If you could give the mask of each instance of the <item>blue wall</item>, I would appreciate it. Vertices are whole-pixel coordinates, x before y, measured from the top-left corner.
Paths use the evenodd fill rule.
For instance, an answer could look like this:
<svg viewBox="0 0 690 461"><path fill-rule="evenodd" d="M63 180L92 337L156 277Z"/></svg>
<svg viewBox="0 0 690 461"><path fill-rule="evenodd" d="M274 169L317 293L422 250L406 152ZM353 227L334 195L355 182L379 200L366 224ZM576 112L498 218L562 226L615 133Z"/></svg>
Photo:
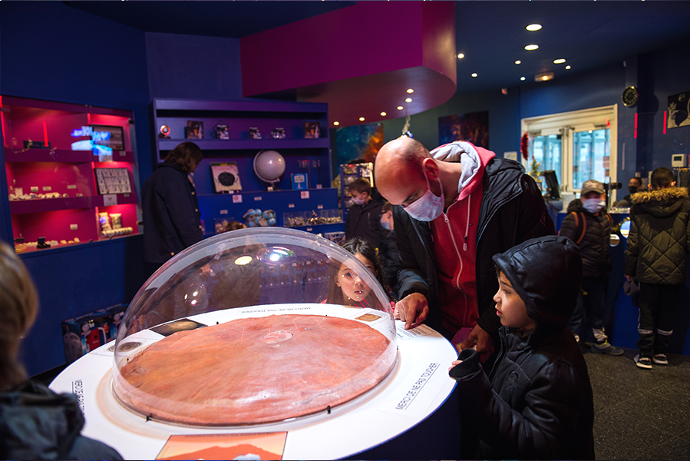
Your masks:
<svg viewBox="0 0 690 461"><path fill-rule="evenodd" d="M137 167L142 181L152 172L149 108L150 103L144 33L140 31L73 9L60 2L0 2L0 94L125 109L134 111L139 163ZM23 345L23 358L31 375L62 364L65 360L62 342L60 321L112 305L129 302L137 289L145 280L141 265L141 236L135 236L117 241L95 243L63 251L51 250L45 254L23 255L24 260L37 285L41 302L39 318ZM2 236L6 241L9 237L3 225ZM2 197L5 202L7 189L3 188ZM10 213L4 213L1 220L6 221Z"/></svg>

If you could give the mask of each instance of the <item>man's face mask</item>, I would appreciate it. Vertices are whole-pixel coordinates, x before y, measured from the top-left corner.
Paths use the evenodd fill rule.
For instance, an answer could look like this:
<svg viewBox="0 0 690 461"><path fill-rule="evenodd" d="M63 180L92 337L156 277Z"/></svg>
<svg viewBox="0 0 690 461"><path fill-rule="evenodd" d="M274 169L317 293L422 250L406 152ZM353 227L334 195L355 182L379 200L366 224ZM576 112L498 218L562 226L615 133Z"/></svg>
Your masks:
<svg viewBox="0 0 690 461"><path fill-rule="evenodd" d="M442 214L444 207L444 196L442 184L437 177L437 180L441 189L441 196L439 197L431 192L430 187L429 180L425 172L423 173L427 183L427 190L423 196L404 208L409 215L415 219L422 221L432 221Z"/></svg>

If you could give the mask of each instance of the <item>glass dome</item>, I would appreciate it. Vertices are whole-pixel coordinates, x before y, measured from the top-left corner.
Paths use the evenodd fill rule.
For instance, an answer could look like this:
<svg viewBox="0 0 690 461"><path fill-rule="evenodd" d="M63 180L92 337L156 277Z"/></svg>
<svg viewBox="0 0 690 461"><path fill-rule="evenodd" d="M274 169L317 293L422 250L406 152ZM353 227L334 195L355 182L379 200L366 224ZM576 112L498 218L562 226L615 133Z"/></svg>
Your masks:
<svg viewBox="0 0 690 461"><path fill-rule="evenodd" d="M278 228L252 228L232 231L211 237L183 251L160 268L139 291L127 310L117 336L113 367L113 389L118 401L150 419L188 425L223 426L271 423L326 412L374 389L393 370L397 357L394 321L388 297L372 272L352 254L326 239L298 230Z"/></svg>

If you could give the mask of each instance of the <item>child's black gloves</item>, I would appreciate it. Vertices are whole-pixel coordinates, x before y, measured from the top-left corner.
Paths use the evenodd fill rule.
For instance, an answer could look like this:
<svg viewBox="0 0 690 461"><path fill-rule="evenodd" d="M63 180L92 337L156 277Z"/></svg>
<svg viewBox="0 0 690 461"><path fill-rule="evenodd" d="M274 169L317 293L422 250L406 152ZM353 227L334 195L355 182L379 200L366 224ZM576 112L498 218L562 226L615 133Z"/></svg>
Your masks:
<svg viewBox="0 0 690 461"><path fill-rule="evenodd" d="M479 361L479 353L473 349L464 349L460 354L458 358L461 362L449 370L449 376L457 381L470 374L474 373L480 368Z"/></svg>

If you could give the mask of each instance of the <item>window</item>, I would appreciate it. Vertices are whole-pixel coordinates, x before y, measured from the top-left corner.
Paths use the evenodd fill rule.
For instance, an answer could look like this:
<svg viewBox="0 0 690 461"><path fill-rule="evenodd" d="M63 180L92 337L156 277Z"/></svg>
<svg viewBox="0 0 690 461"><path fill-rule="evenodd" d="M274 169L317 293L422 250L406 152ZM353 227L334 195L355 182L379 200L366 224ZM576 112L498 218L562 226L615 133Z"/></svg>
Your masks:
<svg viewBox="0 0 690 461"><path fill-rule="evenodd" d="M539 163L538 171L555 170L562 192L579 192L584 181L592 178L604 183L616 182L616 149L617 105L604 107L522 119L522 132L528 132L531 138L529 163L524 167L531 172L532 159Z"/></svg>

